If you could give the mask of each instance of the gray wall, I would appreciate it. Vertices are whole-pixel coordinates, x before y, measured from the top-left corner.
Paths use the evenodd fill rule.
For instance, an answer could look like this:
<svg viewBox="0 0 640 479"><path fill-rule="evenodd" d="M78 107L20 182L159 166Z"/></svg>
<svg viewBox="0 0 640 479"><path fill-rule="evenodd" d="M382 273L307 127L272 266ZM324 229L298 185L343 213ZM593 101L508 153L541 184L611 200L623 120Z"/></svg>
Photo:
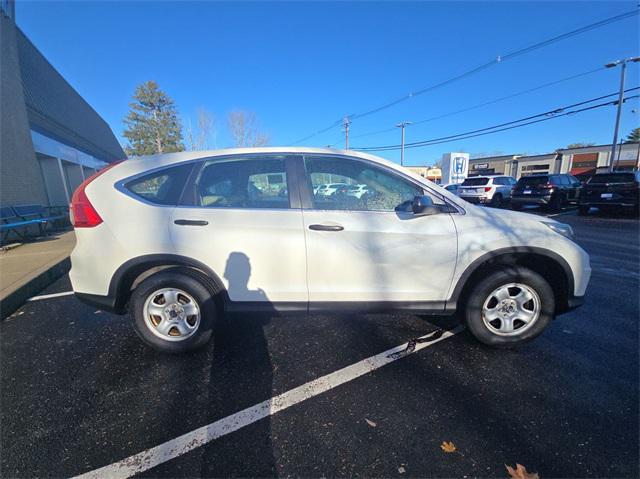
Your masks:
<svg viewBox="0 0 640 479"><path fill-rule="evenodd" d="M23 94L16 41L16 28L12 21L0 13L0 204L4 205L32 203L48 204L44 182L36 158L32 143Z"/></svg>

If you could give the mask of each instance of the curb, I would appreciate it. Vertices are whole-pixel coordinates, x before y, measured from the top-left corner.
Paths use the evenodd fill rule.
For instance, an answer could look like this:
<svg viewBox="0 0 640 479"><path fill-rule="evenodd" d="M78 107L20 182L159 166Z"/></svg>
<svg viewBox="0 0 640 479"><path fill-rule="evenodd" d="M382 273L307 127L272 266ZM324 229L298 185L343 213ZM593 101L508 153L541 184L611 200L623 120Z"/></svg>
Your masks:
<svg viewBox="0 0 640 479"><path fill-rule="evenodd" d="M15 312L20 307L31 297L37 294L69 271L71 266L70 258L66 257L8 295L4 299L0 300L0 319L3 320Z"/></svg>

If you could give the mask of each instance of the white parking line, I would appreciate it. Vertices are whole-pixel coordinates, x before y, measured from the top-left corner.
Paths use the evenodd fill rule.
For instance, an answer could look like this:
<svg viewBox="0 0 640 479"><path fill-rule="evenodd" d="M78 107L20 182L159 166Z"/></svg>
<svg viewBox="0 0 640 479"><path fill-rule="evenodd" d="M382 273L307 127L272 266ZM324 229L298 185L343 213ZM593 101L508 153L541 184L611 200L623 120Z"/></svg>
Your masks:
<svg viewBox="0 0 640 479"><path fill-rule="evenodd" d="M426 342L418 342L413 350L409 349L406 354L402 354L409 343L403 344L292 389L272 398L161 444L104 467L83 474L75 478L126 478L145 471L187 453L212 441L311 398L355 379L393 362L451 337L463 330L464 326L459 326L450 331L431 333L422 337Z"/></svg>
<svg viewBox="0 0 640 479"><path fill-rule="evenodd" d="M27 301L35 301L53 298L71 295L75 294L74 293L73 291L68 291L66 292L56 293L37 296L28 299Z"/></svg>

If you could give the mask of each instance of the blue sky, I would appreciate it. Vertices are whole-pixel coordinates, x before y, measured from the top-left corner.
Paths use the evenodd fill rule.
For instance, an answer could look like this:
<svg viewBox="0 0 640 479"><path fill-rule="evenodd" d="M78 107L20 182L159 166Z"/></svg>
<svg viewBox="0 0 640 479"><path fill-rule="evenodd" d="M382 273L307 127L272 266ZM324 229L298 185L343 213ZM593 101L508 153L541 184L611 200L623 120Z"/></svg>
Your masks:
<svg viewBox="0 0 640 479"><path fill-rule="evenodd" d="M612 1L604 2L320 2L232 2L34 2L17 0L16 22L48 59L109 124L122 142L123 119L136 84L153 78L175 101L183 118L195 118L199 106L211 111L216 117L219 148L231 144L226 131L226 112L235 109L253 110L275 145L288 145L346 115L371 109L412 91L435 84L506 53L593 22L637 8L635 2ZM362 134L388 128L403 120L419 121L590 70L617 59L640 54L638 16L577 36L499 64L460 81L353 122L351 146L364 147L399 143L399 130L358 138ZM448 151L479 153L543 153L574 142L610 143L615 113L613 106L599 110L487 136L406 151L406 164L432 164ZM613 92L618 89L618 68L605 70L486 107L406 128L407 142L445 136L516 119ZM638 100L625 104L621 130L625 135L640 123ZM343 145L340 127L303 142L311 146ZM628 68L627 87L639 86L639 63ZM399 152L385 152L380 155L398 161Z"/></svg>

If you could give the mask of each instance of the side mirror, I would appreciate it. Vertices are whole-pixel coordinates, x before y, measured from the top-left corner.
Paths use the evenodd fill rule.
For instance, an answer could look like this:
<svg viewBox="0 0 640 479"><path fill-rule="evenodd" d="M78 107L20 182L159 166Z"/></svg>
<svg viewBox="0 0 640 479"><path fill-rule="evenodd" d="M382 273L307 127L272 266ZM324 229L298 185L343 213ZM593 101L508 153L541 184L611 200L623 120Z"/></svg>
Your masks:
<svg viewBox="0 0 640 479"><path fill-rule="evenodd" d="M415 196L412 203L412 210L414 215L424 216L437 214L440 213L440 209L434 204L432 198L426 195L422 195L418 196Z"/></svg>

